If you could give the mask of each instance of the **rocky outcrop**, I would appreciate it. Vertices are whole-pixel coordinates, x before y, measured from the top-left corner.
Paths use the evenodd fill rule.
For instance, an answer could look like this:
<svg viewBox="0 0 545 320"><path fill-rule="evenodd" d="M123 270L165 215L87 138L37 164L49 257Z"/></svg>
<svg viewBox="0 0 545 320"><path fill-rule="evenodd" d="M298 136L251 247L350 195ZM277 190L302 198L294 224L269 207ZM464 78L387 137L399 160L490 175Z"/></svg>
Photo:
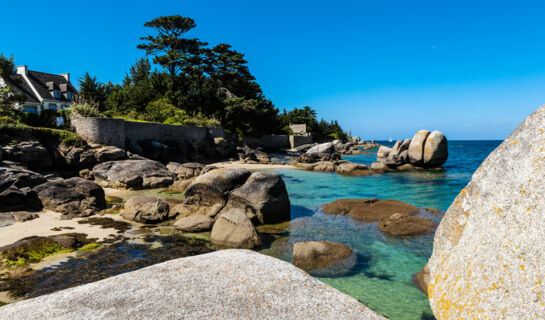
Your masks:
<svg viewBox="0 0 545 320"><path fill-rule="evenodd" d="M226 207L231 208L241 208L252 221L257 224L269 224L290 220L290 202L284 182L280 176L272 173L256 172L249 177L244 184L230 193Z"/></svg>
<svg viewBox="0 0 545 320"><path fill-rule="evenodd" d="M382 220L378 225L379 230L390 236L395 236L399 237L404 236L412 236L424 234L433 232L436 224L429 220L424 218L412 216L407 214L394 213L394 214L387 218Z"/></svg>
<svg viewBox="0 0 545 320"><path fill-rule="evenodd" d="M175 228L181 231L188 232L197 232L210 231L215 221L213 218L207 216L201 215L194 215L192 216L184 217L178 220L174 224Z"/></svg>
<svg viewBox="0 0 545 320"><path fill-rule="evenodd" d="M179 179L188 179L193 178L200 175L205 166L205 165L199 163L191 162L181 164L176 162L171 162L166 165L168 170L176 174Z"/></svg>
<svg viewBox="0 0 545 320"><path fill-rule="evenodd" d="M388 169L383 170L384 172L401 168L404 170L423 168L438 168L448 159L448 143L446 137L439 131L430 132L426 130L420 130L412 139L398 140L392 148L385 147L381 146L377 153L377 163L383 163Z"/></svg>
<svg viewBox="0 0 545 320"><path fill-rule="evenodd" d="M97 183L105 187L132 189L141 189L167 187L173 183L175 174L171 172L163 165L157 161L149 160L124 160L120 161L111 161L98 164L93 168L92 173Z"/></svg>
<svg viewBox="0 0 545 320"><path fill-rule="evenodd" d="M68 146L61 144L56 148L57 161L60 165L75 169L76 170L89 169L99 163L111 161L116 161L128 159L131 156L124 150L114 146L98 146L88 147Z"/></svg>
<svg viewBox="0 0 545 320"><path fill-rule="evenodd" d="M212 227L211 240L213 244L226 247L251 249L261 245L262 243L260 238L254 226L249 218L247 217L245 212L238 208L228 208L221 212L217 220Z"/></svg>
<svg viewBox="0 0 545 320"><path fill-rule="evenodd" d="M169 205L166 201L156 197L146 196L137 196L131 198L125 202L122 217L129 220L139 223L148 224L153 224L161 222L169 218Z"/></svg>
<svg viewBox="0 0 545 320"><path fill-rule="evenodd" d="M285 185L280 176L276 174L259 172L251 174L247 169L227 169L223 168L212 170L196 178L186 189L184 202L175 206L172 211L182 217L197 215L202 215L214 217L224 208L240 208L255 224L271 223L290 220L290 203Z"/></svg>
<svg viewBox="0 0 545 320"><path fill-rule="evenodd" d="M367 176L373 174L374 172L367 167L367 166L346 161L345 163L344 161L339 163L335 166L335 171L339 174L343 175L358 176Z"/></svg>
<svg viewBox="0 0 545 320"><path fill-rule="evenodd" d="M61 213L61 219L68 219L76 217L85 217L94 214L98 211L104 209L106 205L104 190L96 184L90 181L77 177L66 179L58 179L41 184L33 188L33 191L36 192L44 207Z"/></svg>
<svg viewBox="0 0 545 320"><path fill-rule="evenodd" d="M307 150L305 154L309 155L314 154L333 154L335 151L335 147L333 143L331 142L326 142L328 143L324 143L316 145Z"/></svg>
<svg viewBox="0 0 545 320"><path fill-rule="evenodd" d="M11 187L18 188L23 188L27 187L32 188L38 185L45 183L47 181L42 175L24 168L16 166L10 167L0 167L0 191L4 190Z"/></svg>
<svg viewBox="0 0 545 320"><path fill-rule="evenodd" d="M286 262L248 250L223 250L207 254L172 260L135 271L126 273L99 281L1 307L2 317L13 320L30 320L53 319L62 320L81 319L106 318L111 320L172 319L178 318L197 319L292 319L325 320L342 319L350 320L361 319L385 319L361 304L356 300L336 290Z"/></svg>
<svg viewBox="0 0 545 320"><path fill-rule="evenodd" d="M26 167L34 169L46 169L53 166L52 158L46 148L36 141L25 141L17 143L9 144L2 148L3 156L4 160L11 160L20 163Z"/></svg>
<svg viewBox="0 0 545 320"><path fill-rule="evenodd" d="M353 254L352 250L343 244L327 241L308 241L306 242L298 242L294 244L293 251L293 258L292 262L295 266L308 271L316 269L329 267L351 257Z"/></svg>
<svg viewBox="0 0 545 320"><path fill-rule="evenodd" d="M266 152L255 149L250 148L247 146L245 146L239 150L239 160L244 163L257 163L266 164L270 163L270 158L268 154Z"/></svg>
<svg viewBox="0 0 545 320"><path fill-rule="evenodd" d="M545 205L544 189L545 177L543 168L545 129L545 106L542 106L519 125L517 129L487 158L473 175L469 184L459 194L449 208L436 231L432 256L429 261L430 279L428 293L431 306L437 319L485 318L494 319L522 319L541 318L545 313L543 266L545 262L545 220L543 216Z"/></svg>

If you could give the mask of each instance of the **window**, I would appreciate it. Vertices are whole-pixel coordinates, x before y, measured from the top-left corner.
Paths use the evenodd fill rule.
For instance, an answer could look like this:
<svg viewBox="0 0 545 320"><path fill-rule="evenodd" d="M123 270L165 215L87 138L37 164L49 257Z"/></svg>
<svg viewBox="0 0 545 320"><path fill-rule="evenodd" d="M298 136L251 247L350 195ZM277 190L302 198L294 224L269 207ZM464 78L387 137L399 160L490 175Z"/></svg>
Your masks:
<svg viewBox="0 0 545 320"><path fill-rule="evenodd" d="M54 98L57 99L61 98L61 94L60 91L56 90L54 90Z"/></svg>
<svg viewBox="0 0 545 320"><path fill-rule="evenodd" d="M68 100L72 100L73 98L73 93L72 92L68 92L67 94L67 98Z"/></svg>
<svg viewBox="0 0 545 320"><path fill-rule="evenodd" d="M29 113L36 114L37 112L37 111L36 107L32 106L24 106L23 109L24 112Z"/></svg>
<svg viewBox="0 0 545 320"><path fill-rule="evenodd" d="M57 105L55 104L49 104L49 109L54 110L58 109L57 108Z"/></svg>

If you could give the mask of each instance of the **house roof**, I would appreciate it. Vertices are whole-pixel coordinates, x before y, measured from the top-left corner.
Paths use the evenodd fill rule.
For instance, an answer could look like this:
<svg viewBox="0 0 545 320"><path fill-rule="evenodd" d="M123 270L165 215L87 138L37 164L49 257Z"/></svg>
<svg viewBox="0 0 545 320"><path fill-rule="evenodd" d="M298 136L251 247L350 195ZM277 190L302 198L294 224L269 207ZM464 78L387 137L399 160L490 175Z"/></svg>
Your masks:
<svg viewBox="0 0 545 320"><path fill-rule="evenodd" d="M31 83L42 98L48 100L69 101L62 94L60 98L54 98L50 91L48 87L52 86L54 90L58 90L62 92L70 92L77 93L76 89L73 86L64 76L40 72L36 71L28 70L28 78Z"/></svg>
<svg viewBox="0 0 545 320"><path fill-rule="evenodd" d="M23 94L27 97L26 102L39 103L41 103L40 99L34 94L32 90L22 76L18 74L16 74L11 76L7 79L4 79L6 83L10 86L15 93Z"/></svg>

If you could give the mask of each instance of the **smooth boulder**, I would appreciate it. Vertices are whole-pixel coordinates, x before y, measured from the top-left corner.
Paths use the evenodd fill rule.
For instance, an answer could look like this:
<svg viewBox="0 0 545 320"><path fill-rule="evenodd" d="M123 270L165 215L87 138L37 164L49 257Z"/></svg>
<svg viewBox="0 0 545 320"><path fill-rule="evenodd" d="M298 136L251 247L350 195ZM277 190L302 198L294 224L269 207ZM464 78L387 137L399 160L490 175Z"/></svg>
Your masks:
<svg viewBox="0 0 545 320"><path fill-rule="evenodd" d="M326 268L336 264L352 256L353 254L352 250L343 244L327 241L307 241L305 242L296 242L293 247L293 257L292 262L295 266L308 271L322 268Z"/></svg>
<svg viewBox="0 0 545 320"><path fill-rule="evenodd" d="M166 167L170 171L176 174L179 179L190 179L200 175L205 166L205 165L199 163L193 162L183 163L183 164L175 162L169 162Z"/></svg>
<svg viewBox="0 0 545 320"><path fill-rule="evenodd" d="M69 219L77 217L85 217L96 213L106 207L105 195L103 189L95 183L78 177L67 179L56 179L37 186L32 190L37 194L42 203L43 207L61 213L61 219Z"/></svg>
<svg viewBox="0 0 545 320"><path fill-rule="evenodd" d="M213 218L207 216L201 215L192 215L194 216L183 217L178 220L174 223L174 227L180 231L189 232L197 232L210 231L215 221Z"/></svg>
<svg viewBox="0 0 545 320"><path fill-rule="evenodd" d="M344 175L355 176L367 176L373 174L373 170L372 172L367 166L360 164L355 163L346 161L347 162L343 162L336 165L335 170L338 174Z"/></svg>
<svg viewBox="0 0 545 320"><path fill-rule="evenodd" d="M425 142L430 133L428 130L419 130L414 136L411 140L408 150L408 155L410 163L414 165L422 165L424 161L424 156L423 158Z"/></svg>
<svg viewBox="0 0 545 320"><path fill-rule="evenodd" d="M331 142L326 142L328 143L324 143L316 145L307 150L306 153L307 155L314 154L333 154L335 151L335 147L333 143Z"/></svg>
<svg viewBox="0 0 545 320"><path fill-rule="evenodd" d="M544 143L545 139L545 106L542 106L519 125L511 135L494 151L490 154L473 175L469 184L458 195L448 209L435 234L433 253L428 263L430 271L430 282L428 286L428 294L431 307L437 319L524 319L541 318L545 315L544 280L545 250L545 221L544 217L545 199Z"/></svg>
<svg viewBox="0 0 545 320"><path fill-rule="evenodd" d="M119 161L110 161L99 164L93 167L92 174L97 183L105 187L132 189L141 189L167 187L173 183L175 174L171 172L163 165L157 161L149 160L123 160Z"/></svg>
<svg viewBox="0 0 545 320"><path fill-rule="evenodd" d="M43 183L47 182L44 176L40 174L17 166L12 167L0 167L0 191L3 191L11 187L18 188L23 188L28 187L32 188Z"/></svg>
<svg viewBox="0 0 545 320"><path fill-rule="evenodd" d="M423 155L423 163L425 167L438 167L445 163L448 158L448 143L446 138L441 132L437 131L433 131L427 138L424 146Z"/></svg>
<svg viewBox="0 0 545 320"><path fill-rule="evenodd" d="M146 196L137 196L131 198L124 203L124 211L121 216L124 218L139 223L152 224L161 222L169 218L169 205L166 201L156 197Z"/></svg>
<svg viewBox="0 0 545 320"><path fill-rule="evenodd" d="M249 218L247 217L245 212L238 208L229 208L221 212L217 220L212 227L211 240L213 244L225 247L235 248L252 249L262 244L261 240L254 226Z"/></svg>
<svg viewBox="0 0 545 320"><path fill-rule="evenodd" d="M18 189L14 187L9 187L11 188L6 189L0 193L0 212L18 211L22 210L39 211L43 208L42 204L36 192L27 187L25 188Z"/></svg>
<svg viewBox="0 0 545 320"><path fill-rule="evenodd" d="M372 320L385 319L353 298L327 285L288 263L275 258L247 250L222 250L216 252L172 260L91 283L1 307L1 317L12 320L33 320L52 319L61 320L84 319L134 320L155 319L269 319L273 320L288 319L323 320Z"/></svg>

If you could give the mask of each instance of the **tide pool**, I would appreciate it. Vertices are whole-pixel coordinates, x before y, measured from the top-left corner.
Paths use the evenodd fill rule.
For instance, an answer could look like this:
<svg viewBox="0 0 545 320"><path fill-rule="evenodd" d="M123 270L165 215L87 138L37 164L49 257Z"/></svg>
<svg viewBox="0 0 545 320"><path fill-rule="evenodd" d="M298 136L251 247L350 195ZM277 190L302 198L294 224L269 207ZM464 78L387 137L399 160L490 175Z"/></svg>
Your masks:
<svg viewBox="0 0 545 320"><path fill-rule="evenodd" d="M444 171L425 171L390 173L365 177L348 177L330 173L321 173L290 169L277 169L272 171L282 175L287 187L292 206L292 219L285 233L278 235L270 245L260 251L287 261L291 261L291 245L296 242L310 240L325 240L343 243L352 248L358 256L358 264L347 276L337 277L318 277L322 281L355 298L374 310L392 319L434 319L426 296L412 284L411 275L420 271L432 254L433 234L408 238L393 238L382 234L377 228L375 223L370 224L357 221L349 217L329 215L322 212L321 208L323 204L342 198L365 198L394 199L406 202L422 208L435 208L445 211L460 191L470 180L473 173L491 151L493 151L502 141L449 141L449 159L444 165ZM346 160L369 165L376 159L376 152L372 151L366 154L343 156ZM427 217L439 223L442 217L442 213Z"/></svg>

